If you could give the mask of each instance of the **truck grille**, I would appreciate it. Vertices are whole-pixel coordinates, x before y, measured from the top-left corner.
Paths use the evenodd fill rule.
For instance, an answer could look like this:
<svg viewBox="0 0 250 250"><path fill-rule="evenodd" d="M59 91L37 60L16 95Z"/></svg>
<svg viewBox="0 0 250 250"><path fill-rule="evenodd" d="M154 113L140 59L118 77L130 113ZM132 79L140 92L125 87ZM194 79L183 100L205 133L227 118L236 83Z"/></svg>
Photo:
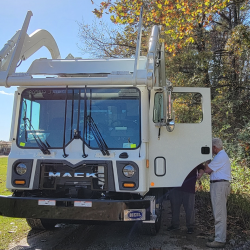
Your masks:
<svg viewBox="0 0 250 250"><path fill-rule="evenodd" d="M83 164L75 168L63 163L41 163L40 182L40 189L56 189L60 186L89 187L93 190L106 190L107 186L106 184L107 168L105 164L100 165L96 164Z"/></svg>

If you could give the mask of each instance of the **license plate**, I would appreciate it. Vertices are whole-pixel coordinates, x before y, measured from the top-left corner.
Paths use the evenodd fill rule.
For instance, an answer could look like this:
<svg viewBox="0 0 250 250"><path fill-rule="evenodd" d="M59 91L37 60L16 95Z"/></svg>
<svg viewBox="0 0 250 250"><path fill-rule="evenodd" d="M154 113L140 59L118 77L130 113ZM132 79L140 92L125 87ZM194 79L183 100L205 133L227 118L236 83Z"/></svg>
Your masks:
<svg viewBox="0 0 250 250"><path fill-rule="evenodd" d="M124 210L124 221L132 221L141 220L145 220L145 217L146 213L145 209L126 209L128 210Z"/></svg>
<svg viewBox="0 0 250 250"><path fill-rule="evenodd" d="M38 205L53 206L55 206L56 205L56 201L54 200L38 200Z"/></svg>
<svg viewBox="0 0 250 250"><path fill-rule="evenodd" d="M92 207L92 202L90 201L74 201L74 206L77 207Z"/></svg>

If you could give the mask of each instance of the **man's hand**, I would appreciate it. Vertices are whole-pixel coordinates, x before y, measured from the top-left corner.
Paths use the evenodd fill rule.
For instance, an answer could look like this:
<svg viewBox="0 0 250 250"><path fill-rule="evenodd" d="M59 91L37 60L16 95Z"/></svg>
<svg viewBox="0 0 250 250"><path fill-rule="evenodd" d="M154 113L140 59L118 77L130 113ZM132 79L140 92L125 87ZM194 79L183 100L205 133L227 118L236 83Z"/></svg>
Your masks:
<svg viewBox="0 0 250 250"><path fill-rule="evenodd" d="M208 161L206 161L205 166L205 170L204 168L205 173L209 174L209 175L214 171L210 168L209 168L208 164L212 161L210 160Z"/></svg>
<svg viewBox="0 0 250 250"><path fill-rule="evenodd" d="M205 164L209 164L211 162L211 158L209 161L208 159L205 163Z"/></svg>
<svg viewBox="0 0 250 250"><path fill-rule="evenodd" d="M200 169L198 173L197 177L198 181L202 176L204 174L204 170Z"/></svg>

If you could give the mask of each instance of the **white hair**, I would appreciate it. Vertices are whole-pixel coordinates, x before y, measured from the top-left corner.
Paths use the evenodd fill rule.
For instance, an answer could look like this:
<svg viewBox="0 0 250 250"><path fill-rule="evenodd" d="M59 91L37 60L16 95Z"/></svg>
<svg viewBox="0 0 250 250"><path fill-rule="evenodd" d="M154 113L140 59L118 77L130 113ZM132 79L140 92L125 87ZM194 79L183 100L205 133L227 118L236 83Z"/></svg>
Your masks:
<svg viewBox="0 0 250 250"><path fill-rule="evenodd" d="M212 145L219 149L222 149L223 148L223 144L221 139L219 138L213 138L212 141Z"/></svg>

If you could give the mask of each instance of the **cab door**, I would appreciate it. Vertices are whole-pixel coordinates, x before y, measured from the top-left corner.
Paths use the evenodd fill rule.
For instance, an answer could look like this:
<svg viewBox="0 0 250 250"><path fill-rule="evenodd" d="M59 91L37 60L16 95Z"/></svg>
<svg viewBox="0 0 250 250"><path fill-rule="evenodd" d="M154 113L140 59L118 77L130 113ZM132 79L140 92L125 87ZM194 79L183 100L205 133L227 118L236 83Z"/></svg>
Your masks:
<svg viewBox="0 0 250 250"><path fill-rule="evenodd" d="M174 130L169 133L165 126L158 127L156 118L157 114L163 115L164 106L164 102L160 101L163 94L156 89L151 90L150 112L149 119L149 149L148 153L149 165L149 187L170 187L181 186L185 178L189 173L193 169L199 164L211 158L212 156L212 140L211 117L210 88L197 88L175 87L172 92L172 102L175 124Z"/></svg>

